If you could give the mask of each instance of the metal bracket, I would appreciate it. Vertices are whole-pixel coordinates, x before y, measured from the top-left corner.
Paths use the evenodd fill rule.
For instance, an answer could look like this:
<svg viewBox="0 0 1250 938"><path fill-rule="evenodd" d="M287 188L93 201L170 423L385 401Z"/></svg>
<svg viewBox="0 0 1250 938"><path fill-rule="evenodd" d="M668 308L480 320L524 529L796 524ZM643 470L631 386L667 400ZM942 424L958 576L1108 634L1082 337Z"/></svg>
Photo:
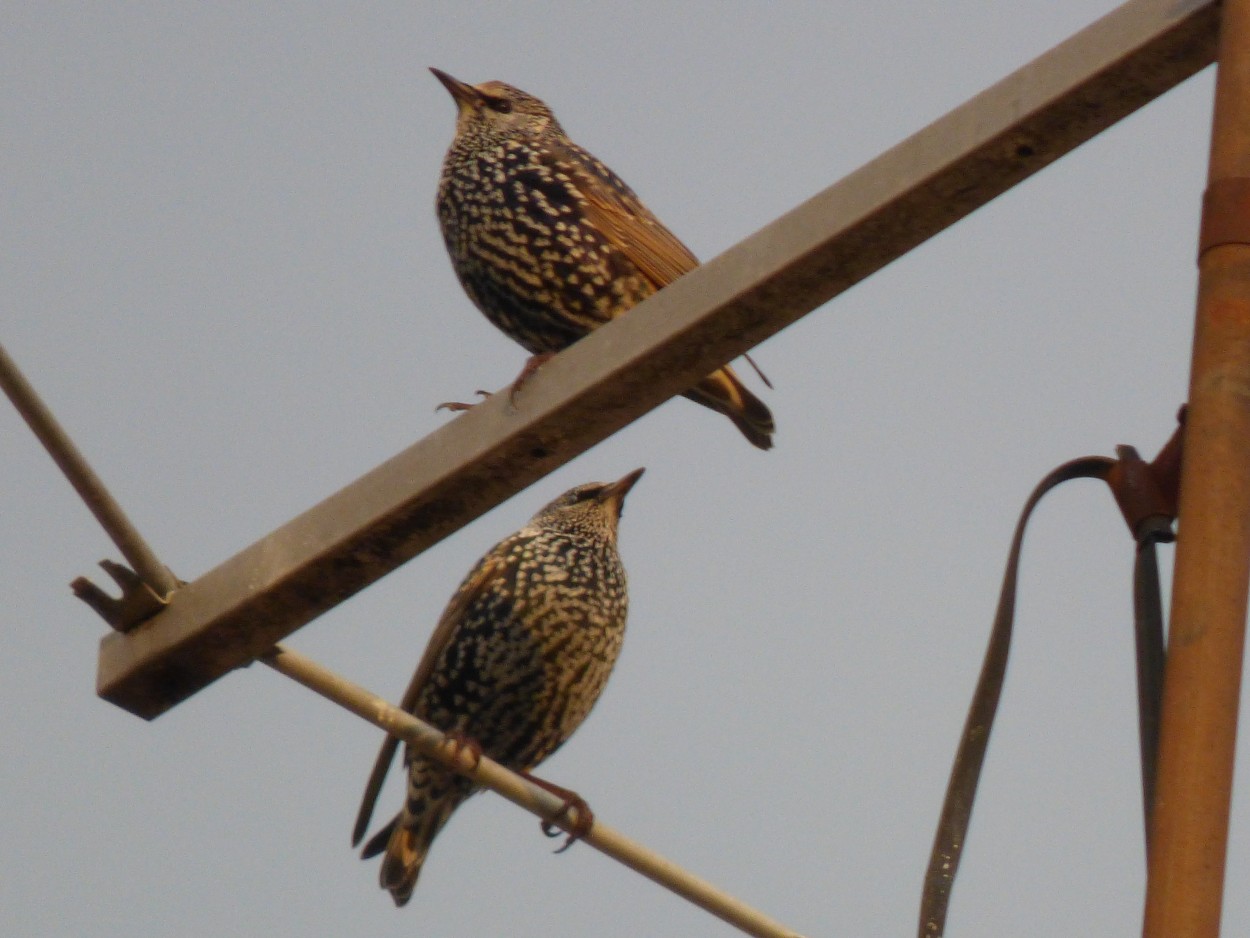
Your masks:
<svg viewBox="0 0 1250 938"><path fill-rule="evenodd" d="M1125 445L1116 446L1118 459L1107 475L1107 480L1132 535L1138 541L1148 538L1156 543L1167 543L1176 540L1172 528L1177 515L1179 480L1186 408L1182 407L1177 417L1178 427L1152 463L1145 462L1134 447Z"/></svg>

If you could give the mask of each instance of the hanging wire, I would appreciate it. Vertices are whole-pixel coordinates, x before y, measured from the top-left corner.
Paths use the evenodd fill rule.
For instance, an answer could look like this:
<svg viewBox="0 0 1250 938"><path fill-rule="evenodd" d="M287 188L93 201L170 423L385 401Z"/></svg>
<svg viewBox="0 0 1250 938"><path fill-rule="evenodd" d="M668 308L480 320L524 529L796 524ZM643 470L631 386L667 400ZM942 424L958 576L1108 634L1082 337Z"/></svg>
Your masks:
<svg viewBox="0 0 1250 938"><path fill-rule="evenodd" d="M484 756L475 760L463 747L449 742L442 732L291 649L280 645L259 659L268 666L417 748L427 756L467 776L549 823L571 832L577 825L576 810L568 812L564 801ZM797 933L617 831L597 821L581 839L598 850L744 932L759 938L799 938Z"/></svg>

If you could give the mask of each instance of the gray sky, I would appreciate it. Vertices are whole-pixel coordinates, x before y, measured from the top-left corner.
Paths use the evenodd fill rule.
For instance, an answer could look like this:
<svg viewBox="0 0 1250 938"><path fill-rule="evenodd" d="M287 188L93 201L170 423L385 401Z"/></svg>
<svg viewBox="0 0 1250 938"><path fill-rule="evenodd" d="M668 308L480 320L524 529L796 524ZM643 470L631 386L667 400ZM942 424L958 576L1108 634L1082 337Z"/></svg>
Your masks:
<svg viewBox="0 0 1250 938"><path fill-rule="evenodd" d="M1114 7L1100 0L1005 5L954 0L940 4L151 4L5 4L0 40L5 218L1 337L167 564L190 580L448 420L433 405L512 380L525 355L475 311L453 280L431 207L455 109L427 65L471 81L504 79L548 100L572 136L615 168L701 258L718 253ZM753 451L725 420L682 400L669 403L292 637L291 645L381 694L397 699L446 600L473 560L561 490L647 465L621 528L633 604L624 654L595 714L542 774L585 795L600 817L808 935L909 935L947 772L980 660L1014 518L1033 483L1059 461L1129 442L1153 456L1185 395L1212 74L1209 70L758 348L779 430L773 453ZM14 412L1 405L0 649L0 922L11 935L729 935L730 929L582 846L556 858L534 820L489 795L467 803L436 843L412 904L397 912L347 842L379 733L259 665L229 676L150 725L94 697L95 656L103 625L66 587L115 552ZM1017 644L951 917L950 935L1138 935L1144 881L1129 610L1130 542L1106 490L1080 482L1047 500L1026 543ZM1250 862L1243 758L1230 851L1226 934L1250 931ZM380 817L399 805L398 786L384 793Z"/></svg>

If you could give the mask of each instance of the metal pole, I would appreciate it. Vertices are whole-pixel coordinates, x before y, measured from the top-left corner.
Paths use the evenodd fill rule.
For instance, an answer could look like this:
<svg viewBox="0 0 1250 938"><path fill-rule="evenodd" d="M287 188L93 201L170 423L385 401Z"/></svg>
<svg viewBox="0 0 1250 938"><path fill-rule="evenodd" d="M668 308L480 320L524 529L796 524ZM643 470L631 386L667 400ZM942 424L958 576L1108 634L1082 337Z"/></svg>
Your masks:
<svg viewBox="0 0 1250 938"><path fill-rule="evenodd" d="M1146 938L1215 938L1219 931L1250 570L1250 0L1228 0L1223 6L1208 187L1204 208L1198 296L1169 641L1164 690L1157 790L1143 932Z"/></svg>
<svg viewBox="0 0 1250 938"><path fill-rule="evenodd" d="M440 731L291 649L278 646L259 659L275 670L414 746L426 755L467 776L541 818L568 831L577 818L562 817L563 800L483 756L474 764L463 747L450 747ZM591 846L746 933L759 938L801 938L785 926L597 820L582 839Z"/></svg>
<svg viewBox="0 0 1250 938"><path fill-rule="evenodd" d="M142 581L160 598L164 599L178 587L177 579L156 556L110 493L4 348L0 344L0 385L59 467Z"/></svg>

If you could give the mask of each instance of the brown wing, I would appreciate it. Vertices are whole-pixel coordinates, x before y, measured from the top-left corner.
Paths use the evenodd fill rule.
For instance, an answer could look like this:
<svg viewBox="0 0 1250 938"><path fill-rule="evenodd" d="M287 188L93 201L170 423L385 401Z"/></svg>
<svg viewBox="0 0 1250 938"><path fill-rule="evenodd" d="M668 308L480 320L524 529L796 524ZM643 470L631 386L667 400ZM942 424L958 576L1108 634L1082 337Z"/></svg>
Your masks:
<svg viewBox="0 0 1250 938"><path fill-rule="evenodd" d="M586 221L595 227L659 290L698 266L697 258L652 214L631 189L592 156L573 144L557 149L558 169L573 177L584 199L583 214ZM762 449L770 449L774 425L772 416L766 405L745 388L729 366L710 375L685 395L731 418L751 443Z"/></svg>
<svg viewBox="0 0 1250 938"><path fill-rule="evenodd" d="M686 246L654 216L629 187L591 156L575 146L569 146L556 153L561 169L572 174L586 201L584 208L585 218L605 235L611 243L627 257L658 290L698 266L698 260Z"/></svg>
<svg viewBox="0 0 1250 938"><path fill-rule="evenodd" d="M496 549L491 551L468 576L441 616L418 666L401 700L400 708L407 712L412 712L441 654L469 607L482 596L489 585L505 572L508 565L507 554ZM376 801L400 742L397 738L388 734L383 743L368 780L353 831L352 845L357 846L367 830Z"/></svg>

